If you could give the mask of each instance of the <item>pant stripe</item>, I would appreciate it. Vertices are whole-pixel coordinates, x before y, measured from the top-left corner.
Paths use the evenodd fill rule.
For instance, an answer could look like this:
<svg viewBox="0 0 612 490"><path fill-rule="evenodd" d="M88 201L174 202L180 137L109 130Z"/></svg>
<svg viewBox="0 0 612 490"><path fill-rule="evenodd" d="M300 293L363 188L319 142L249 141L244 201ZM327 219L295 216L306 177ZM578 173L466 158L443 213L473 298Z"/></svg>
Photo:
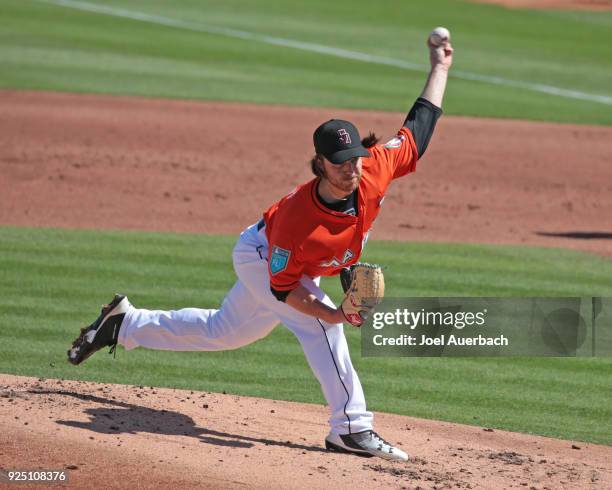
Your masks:
<svg viewBox="0 0 612 490"><path fill-rule="evenodd" d="M321 327L327 343L330 353L333 362L341 384L345 391L347 396L347 400L344 406L343 410L348 422L349 430L349 434L352 433L351 428L351 423L350 418L346 412L346 408L350 400L350 395L342 379L336 362L328 339L327 334L323 325L319 319L317 320Z"/></svg>

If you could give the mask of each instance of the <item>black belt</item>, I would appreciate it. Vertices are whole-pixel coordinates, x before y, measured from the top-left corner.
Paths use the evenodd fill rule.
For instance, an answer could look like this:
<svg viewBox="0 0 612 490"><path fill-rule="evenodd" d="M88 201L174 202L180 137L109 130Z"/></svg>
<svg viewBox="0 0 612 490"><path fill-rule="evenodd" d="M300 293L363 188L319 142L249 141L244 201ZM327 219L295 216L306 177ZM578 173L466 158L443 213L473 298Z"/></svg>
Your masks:
<svg viewBox="0 0 612 490"><path fill-rule="evenodd" d="M265 257L262 253L262 251L264 247L264 245L260 245L256 247L256 249L260 257L260 259L265 260L267 261L267 257ZM256 227L258 232L262 230L265 226L265 222L263 218L257 223Z"/></svg>

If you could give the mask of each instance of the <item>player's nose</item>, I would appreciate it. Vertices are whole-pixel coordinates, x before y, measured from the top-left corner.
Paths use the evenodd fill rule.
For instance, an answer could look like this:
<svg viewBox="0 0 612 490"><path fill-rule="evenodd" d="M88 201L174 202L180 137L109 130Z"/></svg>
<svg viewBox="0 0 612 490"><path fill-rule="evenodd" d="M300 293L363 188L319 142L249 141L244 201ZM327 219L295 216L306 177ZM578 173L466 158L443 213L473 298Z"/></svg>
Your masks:
<svg viewBox="0 0 612 490"><path fill-rule="evenodd" d="M356 173L358 161L355 159L351 159L343 163L342 168L343 171L345 175L350 176L354 175Z"/></svg>

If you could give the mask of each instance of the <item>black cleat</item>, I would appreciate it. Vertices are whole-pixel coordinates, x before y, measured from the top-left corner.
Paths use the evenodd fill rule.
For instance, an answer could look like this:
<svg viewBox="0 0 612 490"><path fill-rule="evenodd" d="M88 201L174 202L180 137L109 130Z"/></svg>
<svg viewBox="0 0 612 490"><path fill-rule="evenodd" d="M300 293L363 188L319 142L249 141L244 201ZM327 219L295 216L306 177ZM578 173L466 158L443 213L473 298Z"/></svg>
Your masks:
<svg viewBox="0 0 612 490"><path fill-rule="evenodd" d="M129 302L126 296L117 294L109 304L103 307L99 316L92 324L87 327L82 328L79 336L73 343L71 349L68 350L68 361L74 365L78 365L99 350L105 347L111 347L110 353L114 352L117 344L119 331L121 324L129 306Z"/></svg>
<svg viewBox="0 0 612 490"><path fill-rule="evenodd" d="M330 433L325 440L326 450L354 454L367 457L375 456L394 461L400 461L404 462L408 460L407 454L400 449L395 447L380 437L377 433L372 430L368 430L357 433L343 435Z"/></svg>

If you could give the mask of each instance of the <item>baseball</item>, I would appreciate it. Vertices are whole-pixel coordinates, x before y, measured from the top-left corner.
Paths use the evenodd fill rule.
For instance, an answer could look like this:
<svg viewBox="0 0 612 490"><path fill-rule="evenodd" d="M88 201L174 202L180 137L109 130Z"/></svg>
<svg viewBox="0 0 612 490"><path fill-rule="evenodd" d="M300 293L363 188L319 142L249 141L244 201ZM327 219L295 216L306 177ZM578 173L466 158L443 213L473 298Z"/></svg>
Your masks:
<svg viewBox="0 0 612 490"><path fill-rule="evenodd" d="M444 27L437 27L429 34L429 42L434 46L438 46L447 41L450 41L450 33L448 29Z"/></svg>

